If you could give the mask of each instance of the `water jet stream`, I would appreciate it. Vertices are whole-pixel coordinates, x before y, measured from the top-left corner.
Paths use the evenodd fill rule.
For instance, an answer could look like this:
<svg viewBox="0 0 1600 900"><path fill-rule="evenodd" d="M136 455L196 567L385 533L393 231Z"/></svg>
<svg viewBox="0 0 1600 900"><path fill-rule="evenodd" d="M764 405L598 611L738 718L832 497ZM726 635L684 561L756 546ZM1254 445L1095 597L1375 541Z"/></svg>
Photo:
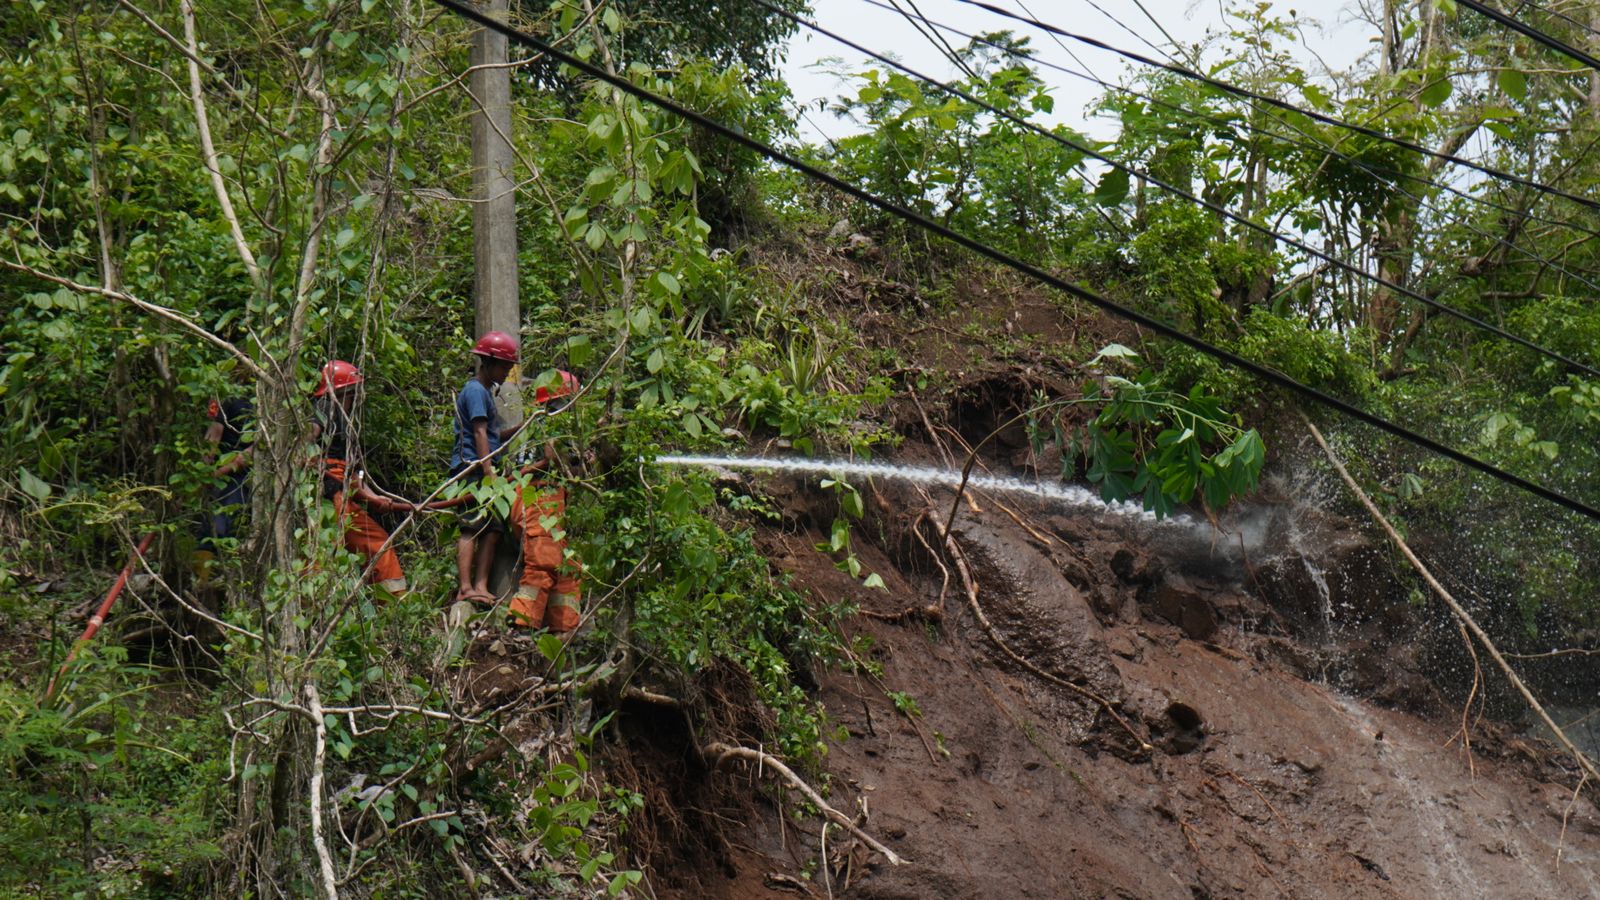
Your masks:
<svg viewBox="0 0 1600 900"><path fill-rule="evenodd" d="M961 471L926 467L834 460L816 460L800 458L721 457L697 455L662 455L655 460L658 464L688 467L765 470L788 473L848 477L894 479L920 484L958 488L962 482ZM1083 486L972 473L966 482L969 489L1029 495L1070 508L1108 513L1149 525L1166 524L1194 527L1200 523L1186 516L1178 515L1161 519L1138 504L1125 501L1107 502Z"/></svg>

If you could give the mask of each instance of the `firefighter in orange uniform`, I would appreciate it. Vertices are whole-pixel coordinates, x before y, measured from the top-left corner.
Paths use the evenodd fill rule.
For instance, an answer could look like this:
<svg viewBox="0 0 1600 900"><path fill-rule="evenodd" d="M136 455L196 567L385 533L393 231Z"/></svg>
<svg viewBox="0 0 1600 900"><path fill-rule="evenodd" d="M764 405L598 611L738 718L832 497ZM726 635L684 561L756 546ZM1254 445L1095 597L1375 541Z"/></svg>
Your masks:
<svg viewBox="0 0 1600 900"><path fill-rule="evenodd" d="M536 475L534 483L525 488L512 509L511 520L521 526L523 547L523 572L518 590L510 605L509 614L513 625L530 628L546 627L552 633L567 635L576 629L581 619L580 561L568 557L564 530L565 488L548 478L557 459L553 444L546 443L541 446L532 445L522 461L522 473ZM547 406L557 399L574 395L579 387L576 377L560 370L561 384L552 388L539 387L535 394L536 403Z"/></svg>
<svg viewBox="0 0 1600 900"><path fill-rule="evenodd" d="M335 359L324 366L313 399L315 417L312 440L318 451L321 469L323 498L333 502L336 515L344 527L344 545L372 565L367 579L395 597L406 595L409 587L393 547L384 547L390 536L368 511L415 510L412 504L380 494L367 485L362 475L360 450L352 415L357 386L365 380L355 365Z"/></svg>

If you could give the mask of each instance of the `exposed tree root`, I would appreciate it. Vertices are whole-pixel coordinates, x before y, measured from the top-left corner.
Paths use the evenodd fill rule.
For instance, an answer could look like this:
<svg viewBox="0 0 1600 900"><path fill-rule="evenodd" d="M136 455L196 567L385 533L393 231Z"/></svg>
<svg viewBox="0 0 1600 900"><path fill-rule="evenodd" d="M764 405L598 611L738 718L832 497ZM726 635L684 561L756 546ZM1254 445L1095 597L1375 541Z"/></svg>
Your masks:
<svg viewBox="0 0 1600 900"><path fill-rule="evenodd" d="M895 624L902 624L907 621L920 619L936 624L943 621L944 615L941 609L934 605L908 607L896 613L882 613L866 609L859 610L858 614L864 617Z"/></svg>
<svg viewBox="0 0 1600 900"><path fill-rule="evenodd" d="M942 578L940 590L936 607L942 619L950 580L949 570L942 561L942 554L937 553L921 533L920 524L928 515L927 511L933 507L931 498L926 491L919 489L927 505L925 509L911 525L911 531L924 548L940 570Z"/></svg>
<svg viewBox="0 0 1600 900"><path fill-rule="evenodd" d="M1584 774L1581 778L1563 812L1562 823L1555 860L1557 869L1559 869L1562 859L1564 847L1564 839L1568 826L1571 813L1582 790L1588 779L1588 775Z"/></svg>
<svg viewBox="0 0 1600 900"><path fill-rule="evenodd" d="M1482 670L1476 649L1464 625L1458 621L1457 628L1464 645L1468 651L1473 664L1473 674L1468 696L1462 705L1461 722L1458 731L1445 741L1446 746L1459 736L1466 754L1470 776L1476 779L1475 762L1472 751L1470 730L1471 724L1471 709L1483 682Z"/></svg>
<svg viewBox="0 0 1600 900"><path fill-rule="evenodd" d="M732 746L719 742L713 742L703 748L702 753L712 764L713 768L720 767L724 762L735 759L742 759L756 763L761 770L769 769L778 774L793 787L800 792L829 819L842 826L854 836L896 866L907 864L904 859L860 829L854 821L827 804L817 792L801 779L778 758L758 750Z"/></svg>
<svg viewBox="0 0 1600 900"><path fill-rule="evenodd" d="M993 643L1012 660L1034 675L1075 693L1095 703L1134 739L1141 751L1151 753L1155 748L1134 730L1132 726L1114 709L1111 703L1093 691L1044 670L1012 649L985 614L979 601L978 587L964 552L946 525L941 525L936 514L930 511L927 516L940 530L947 550L964 585L968 600L969 607L982 628Z"/></svg>
<svg viewBox="0 0 1600 900"><path fill-rule="evenodd" d="M1584 781L1592 779L1600 784L1600 773L1593 762L1568 737L1509 664L1490 638L1472 617L1432 574L1348 472L1315 425L1301 414L1310 432L1344 482L1418 573L1446 604L1459 621L1484 647L1514 687L1585 773Z"/></svg>

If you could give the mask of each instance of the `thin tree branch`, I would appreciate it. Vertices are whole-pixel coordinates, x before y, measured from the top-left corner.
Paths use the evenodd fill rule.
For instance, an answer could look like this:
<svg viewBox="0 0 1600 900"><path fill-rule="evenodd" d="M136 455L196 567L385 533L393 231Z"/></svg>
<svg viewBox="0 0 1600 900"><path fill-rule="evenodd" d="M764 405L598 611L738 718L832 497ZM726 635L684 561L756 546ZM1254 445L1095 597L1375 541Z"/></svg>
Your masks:
<svg viewBox="0 0 1600 900"><path fill-rule="evenodd" d="M1393 526L1351 476L1313 422L1302 413L1302 418L1314 439L1346 485L1423 579L1445 603L1462 624L1476 637L1530 707L1587 775L1600 783L1600 773L1586 754L1576 747L1512 668L1487 634L1415 554Z"/></svg>
<svg viewBox="0 0 1600 900"><path fill-rule="evenodd" d="M771 769L799 791L828 818L839 824L873 850L881 854L894 866L906 864L904 859L860 829L852 820L832 807L812 788L801 779L786 765L776 757L755 749L732 746L719 742L714 742L703 748L703 756L713 761L713 769L729 759L742 759L756 763L763 769Z"/></svg>
<svg viewBox="0 0 1600 900"><path fill-rule="evenodd" d="M310 706L308 712L314 723L314 751L310 787L310 811L313 842L318 856L324 891L330 900L338 900L337 880L331 856L323 832L322 809L322 788L324 761L326 745L326 728L320 698L315 683L307 681L304 691Z"/></svg>
<svg viewBox="0 0 1600 900"><path fill-rule="evenodd" d="M64 287L78 293L98 295L133 306L159 318L172 322L233 356L255 376L264 377L266 373L257 363L231 343L202 327L183 314L173 309L144 301L122 291L87 285L65 278L47 273L17 261L0 258L0 266Z"/></svg>
<svg viewBox="0 0 1600 900"><path fill-rule="evenodd" d="M243 232L218 164L218 156L214 146L201 82L194 12L191 0L181 0L180 4L187 48L190 97L194 110L203 162L207 170L223 216L227 222L235 245L258 295L266 294L264 277Z"/></svg>

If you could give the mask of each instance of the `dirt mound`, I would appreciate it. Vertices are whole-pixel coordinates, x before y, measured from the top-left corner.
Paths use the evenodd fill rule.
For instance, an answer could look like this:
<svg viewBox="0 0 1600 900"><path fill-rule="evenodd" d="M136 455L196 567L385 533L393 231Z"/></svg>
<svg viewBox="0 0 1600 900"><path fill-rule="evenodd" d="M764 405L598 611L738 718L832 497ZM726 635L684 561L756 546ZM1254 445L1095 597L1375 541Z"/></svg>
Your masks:
<svg viewBox="0 0 1600 900"><path fill-rule="evenodd" d="M1247 562L1200 523L1139 526L1107 513L1066 513L1025 500L981 496L963 507L951 534L963 553L994 635L977 621L954 566L929 554L952 495L877 483L875 544L858 547L866 567L883 575L887 591L866 590L810 548L820 533L767 541L774 562L820 599L855 598L864 612L846 625L851 637L867 636L882 675L823 673L818 694L844 735L826 757L832 802L910 862L891 867L835 829L828 835L826 873L817 821L787 819L770 799L744 807L736 839L675 896L1006 897L1415 897L1600 895L1600 813L1536 742L1516 741L1494 728L1475 727L1470 759L1459 743L1460 714L1438 700L1403 705L1429 713L1425 718L1393 707L1421 677L1414 656L1374 648L1365 658L1388 657L1389 671L1372 666L1360 696L1329 686L1315 628L1318 588ZM1364 623L1392 622L1373 586L1347 574L1335 576L1333 604L1362 605ZM778 481L769 487L802 526L831 515L802 513L804 484ZM943 615L905 614L933 607Z"/></svg>

